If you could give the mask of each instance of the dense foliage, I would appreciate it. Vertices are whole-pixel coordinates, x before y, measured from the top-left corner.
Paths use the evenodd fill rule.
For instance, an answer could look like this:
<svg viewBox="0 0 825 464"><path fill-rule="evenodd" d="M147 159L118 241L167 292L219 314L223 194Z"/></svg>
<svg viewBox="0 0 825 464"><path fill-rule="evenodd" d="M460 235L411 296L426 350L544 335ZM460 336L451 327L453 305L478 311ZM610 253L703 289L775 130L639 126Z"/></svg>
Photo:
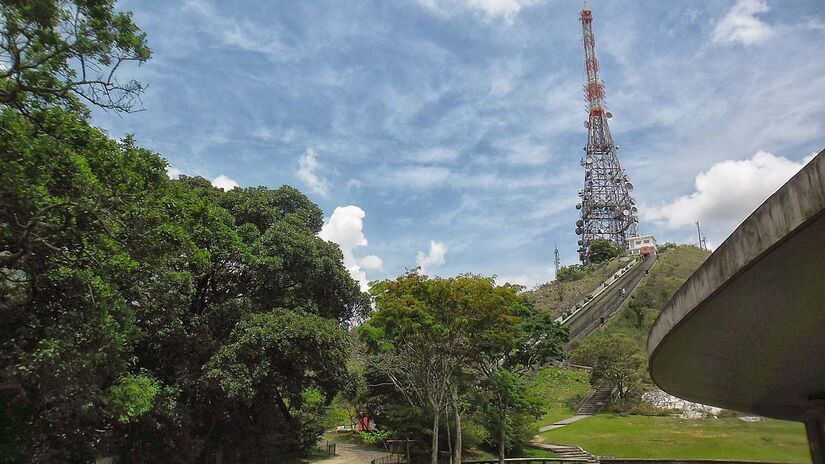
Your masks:
<svg viewBox="0 0 825 464"><path fill-rule="evenodd" d="M381 407L371 411L401 434L420 434L429 418L430 462L437 462L443 415L448 434L456 438L454 443L448 442L459 462L465 434L461 428L467 414L471 424L479 424L486 428L485 439L499 448L502 459L506 449L517 448L526 437L523 425L529 425L541 412L539 401L528 387L529 379L537 367L563 356L562 347L567 338L566 330L554 322L548 313L534 310L513 285L496 286L492 278L470 275L447 278L429 278L413 271L394 280L376 283L372 289L377 310L358 331L366 349L369 386L365 395L381 399L372 403ZM404 422L418 424L418 430L403 426Z"/></svg>
<svg viewBox="0 0 825 464"><path fill-rule="evenodd" d="M77 114L54 108L23 116L8 107L0 113L0 343L1 461L86 462L99 455L117 454L133 462L196 462L216 453L254 460L254 454L304 448L313 442L319 431L318 412L347 381L349 342L344 323L367 309L367 300L344 267L339 247L317 237L322 221L320 209L294 188L250 188L223 192L200 178L167 179L163 158L136 146L132 140L112 141Z"/></svg>
<svg viewBox="0 0 825 464"><path fill-rule="evenodd" d="M620 255L622 252L612 241L602 238L598 238L591 241L588 250L588 260L592 263L602 263Z"/></svg>
<svg viewBox="0 0 825 464"><path fill-rule="evenodd" d="M118 81L116 70L125 62L145 62L150 55L145 36L133 22L129 13L115 11L113 0L1 0L0 8L0 104L10 106L26 113L45 104L59 104L77 109L79 101L118 111L128 111L133 109L144 89L142 84L133 80L125 82Z"/></svg>
<svg viewBox="0 0 825 464"><path fill-rule="evenodd" d="M627 335L616 333L606 336L589 338L579 345L577 349L571 355L571 361L592 366L590 381L594 387L607 384L611 387L615 399L623 402L640 394L643 381L647 379L646 366L646 359L643 353Z"/></svg>

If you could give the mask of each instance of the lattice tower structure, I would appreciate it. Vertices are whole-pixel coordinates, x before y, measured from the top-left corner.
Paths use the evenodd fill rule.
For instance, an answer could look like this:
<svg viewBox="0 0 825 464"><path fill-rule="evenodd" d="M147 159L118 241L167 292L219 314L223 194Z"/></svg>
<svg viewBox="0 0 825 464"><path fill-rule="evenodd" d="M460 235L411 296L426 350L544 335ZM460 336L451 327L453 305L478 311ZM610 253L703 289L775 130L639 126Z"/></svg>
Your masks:
<svg viewBox="0 0 825 464"><path fill-rule="evenodd" d="M628 238L637 235L638 212L631 194L633 187L629 177L621 167L617 153L617 149L609 129L608 119L612 118L612 114L606 110L604 85L599 76L599 66L595 50L595 40L592 28L592 12L586 4L580 16L582 25L585 60L586 82L584 88L589 118L584 124L588 131L588 137L581 163L584 168L584 188L578 192L582 200L576 205L582 215L576 223L576 233L581 237L578 241L580 260L587 265L589 246L594 239L606 238L623 250L628 248Z"/></svg>

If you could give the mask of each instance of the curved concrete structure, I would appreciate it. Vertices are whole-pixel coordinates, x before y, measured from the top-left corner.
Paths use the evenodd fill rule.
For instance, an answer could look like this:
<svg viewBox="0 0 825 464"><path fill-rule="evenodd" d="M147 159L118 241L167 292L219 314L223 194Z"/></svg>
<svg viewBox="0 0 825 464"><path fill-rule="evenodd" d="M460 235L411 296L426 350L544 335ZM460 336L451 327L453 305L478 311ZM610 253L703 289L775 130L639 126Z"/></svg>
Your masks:
<svg viewBox="0 0 825 464"><path fill-rule="evenodd" d="M656 320L648 339L651 378L664 390L684 399L777 418L806 421L813 448L817 439L825 443L825 262L825 154L824 150L751 214L687 281L677 292ZM821 450L812 449L815 461L822 462Z"/></svg>

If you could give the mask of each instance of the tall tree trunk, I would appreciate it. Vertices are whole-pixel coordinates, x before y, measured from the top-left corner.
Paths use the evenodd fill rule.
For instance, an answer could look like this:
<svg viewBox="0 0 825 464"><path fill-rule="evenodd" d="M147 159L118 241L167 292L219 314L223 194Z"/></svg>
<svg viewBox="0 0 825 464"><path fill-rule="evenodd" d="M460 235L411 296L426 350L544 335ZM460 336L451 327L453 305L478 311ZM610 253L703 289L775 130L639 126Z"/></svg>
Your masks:
<svg viewBox="0 0 825 464"><path fill-rule="evenodd" d="M449 421L449 408L448 403L445 403L445 417L446 423L445 423L447 443L448 443L449 464L453 464L453 453L451 437L451 433Z"/></svg>
<svg viewBox="0 0 825 464"><path fill-rule="evenodd" d="M506 423L506 405L500 405L500 418L499 441L499 464L504 464L505 454Z"/></svg>
<svg viewBox="0 0 825 464"><path fill-rule="evenodd" d="M458 403L458 395L455 387L452 388L451 396L452 405L455 417L455 457L454 462L457 464L461 464L462 460L462 449L463 445L461 423L461 415Z"/></svg>
<svg viewBox="0 0 825 464"><path fill-rule="evenodd" d="M431 460L431 464L438 464L438 443L440 411L440 408L434 408L433 429L432 427L433 435L432 439Z"/></svg>

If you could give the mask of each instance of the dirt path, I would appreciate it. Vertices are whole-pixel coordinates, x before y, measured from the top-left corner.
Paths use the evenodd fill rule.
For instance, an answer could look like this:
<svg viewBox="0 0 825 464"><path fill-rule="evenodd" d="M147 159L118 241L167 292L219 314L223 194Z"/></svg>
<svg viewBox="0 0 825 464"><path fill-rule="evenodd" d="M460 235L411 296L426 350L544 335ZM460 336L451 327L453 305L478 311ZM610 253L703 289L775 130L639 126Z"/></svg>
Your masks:
<svg viewBox="0 0 825 464"><path fill-rule="evenodd" d="M326 464L369 464L372 459L381 458L389 455L380 450L362 445L336 442L336 456L315 462Z"/></svg>

